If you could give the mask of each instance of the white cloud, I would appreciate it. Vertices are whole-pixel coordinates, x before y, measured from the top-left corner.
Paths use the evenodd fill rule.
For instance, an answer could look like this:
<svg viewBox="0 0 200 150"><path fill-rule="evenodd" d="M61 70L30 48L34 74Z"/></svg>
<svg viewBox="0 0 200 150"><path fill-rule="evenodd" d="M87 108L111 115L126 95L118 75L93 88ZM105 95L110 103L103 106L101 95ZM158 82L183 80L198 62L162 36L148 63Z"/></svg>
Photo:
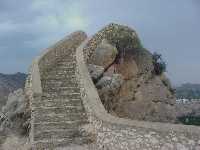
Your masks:
<svg viewBox="0 0 200 150"><path fill-rule="evenodd" d="M84 3L81 2L83 1L74 1L70 0L66 1L62 0L50 0L48 1L34 0L32 4L32 10L35 11L39 11L41 15L36 17L35 20L35 26L43 31L51 32L55 31L60 32L57 30L62 30L63 32L70 31L78 30L82 30L86 29L89 25L89 19L85 16L83 15Z"/></svg>

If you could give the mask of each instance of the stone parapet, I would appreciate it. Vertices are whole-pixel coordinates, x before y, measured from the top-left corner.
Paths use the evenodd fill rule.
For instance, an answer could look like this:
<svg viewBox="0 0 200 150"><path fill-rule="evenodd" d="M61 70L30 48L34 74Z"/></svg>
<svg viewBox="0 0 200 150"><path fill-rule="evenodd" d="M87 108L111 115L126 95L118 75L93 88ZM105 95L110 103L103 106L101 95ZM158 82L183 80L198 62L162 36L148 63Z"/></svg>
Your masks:
<svg viewBox="0 0 200 150"><path fill-rule="evenodd" d="M200 128L195 126L190 126L174 124L149 122L141 121L131 120L115 117L107 113L103 105L102 104L97 91L89 74L86 63L84 59L84 54L83 50L89 40L87 40L78 48L76 52L77 66L77 78L79 79L81 88L81 94L83 102L88 114L91 126L96 135L96 143L99 150L138 150L147 149L158 150L162 149L163 150L187 150L200 149Z"/></svg>

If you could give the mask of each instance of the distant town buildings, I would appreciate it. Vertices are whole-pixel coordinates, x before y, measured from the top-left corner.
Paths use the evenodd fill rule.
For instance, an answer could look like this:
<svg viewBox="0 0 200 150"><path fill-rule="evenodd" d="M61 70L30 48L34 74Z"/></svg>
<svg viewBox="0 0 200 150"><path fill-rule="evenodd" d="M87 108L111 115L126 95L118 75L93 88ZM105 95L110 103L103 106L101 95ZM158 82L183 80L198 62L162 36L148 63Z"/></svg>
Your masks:
<svg viewBox="0 0 200 150"><path fill-rule="evenodd" d="M176 103L181 104L186 104L189 103L187 104L191 103L200 102L200 99L186 99L182 98L184 99L178 99L177 98Z"/></svg>

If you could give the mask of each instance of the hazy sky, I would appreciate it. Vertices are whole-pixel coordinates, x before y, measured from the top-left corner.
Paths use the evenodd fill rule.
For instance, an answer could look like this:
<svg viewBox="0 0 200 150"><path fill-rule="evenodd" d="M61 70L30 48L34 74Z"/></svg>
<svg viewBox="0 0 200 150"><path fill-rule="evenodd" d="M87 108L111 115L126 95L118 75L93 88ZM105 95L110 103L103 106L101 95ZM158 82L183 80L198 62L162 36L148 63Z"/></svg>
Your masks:
<svg viewBox="0 0 200 150"><path fill-rule="evenodd" d="M51 45L56 41L61 39L68 34L78 29L86 31L90 36L108 23L113 22L128 25L135 29L138 33L142 41L143 45L151 51L156 51L162 54L168 65L168 75L174 84L178 84L186 82L200 83L200 0L0 0L0 72L5 73L26 72L31 63L32 59L41 52L41 50Z"/></svg>

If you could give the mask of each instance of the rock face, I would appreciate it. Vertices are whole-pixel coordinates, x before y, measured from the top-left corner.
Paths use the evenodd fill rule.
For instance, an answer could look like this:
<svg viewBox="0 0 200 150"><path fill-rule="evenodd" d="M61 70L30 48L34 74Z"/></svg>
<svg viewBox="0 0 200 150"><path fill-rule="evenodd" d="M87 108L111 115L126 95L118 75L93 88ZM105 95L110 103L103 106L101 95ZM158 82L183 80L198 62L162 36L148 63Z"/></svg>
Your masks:
<svg viewBox="0 0 200 150"><path fill-rule="evenodd" d="M114 24L110 24L104 28L95 35L90 40L87 45L84 49L88 60L88 64L94 64L100 66L105 69L103 73L95 79L95 84L99 93L101 100L108 112L114 115L121 117L133 119L142 120L165 122L173 122L176 120L175 115L176 115L175 108L175 99L170 83L164 74L158 75L154 75L154 67L152 58L152 54L147 50L142 47L139 39L136 32L128 27L120 25ZM94 68L91 75L94 76L93 73L100 74ZM91 67L89 68L90 72L91 72Z"/></svg>
<svg viewBox="0 0 200 150"><path fill-rule="evenodd" d="M109 67L114 61L116 58L118 52L116 48L117 47L115 47L108 43L109 42L105 39L103 39L99 46L96 48L92 58L90 59L93 59L92 63L93 61L95 65L101 66L105 68Z"/></svg>
<svg viewBox="0 0 200 150"><path fill-rule="evenodd" d="M107 111L114 114L116 112L112 111L115 110L117 103L117 97L122 84L123 84L123 77L119 74L114 74L111 76L105 76L100 79L97 83L96 86L97 88L103 104Z"/></svg>
<svg viewBox="0 0 200 150"><path fill-rule="evenodd" d="M89 64L88 67L89 72L93 80L94 81L98 80L103 74L104 72L104 68L102 66L92 65L94 64Z"/></svg>

